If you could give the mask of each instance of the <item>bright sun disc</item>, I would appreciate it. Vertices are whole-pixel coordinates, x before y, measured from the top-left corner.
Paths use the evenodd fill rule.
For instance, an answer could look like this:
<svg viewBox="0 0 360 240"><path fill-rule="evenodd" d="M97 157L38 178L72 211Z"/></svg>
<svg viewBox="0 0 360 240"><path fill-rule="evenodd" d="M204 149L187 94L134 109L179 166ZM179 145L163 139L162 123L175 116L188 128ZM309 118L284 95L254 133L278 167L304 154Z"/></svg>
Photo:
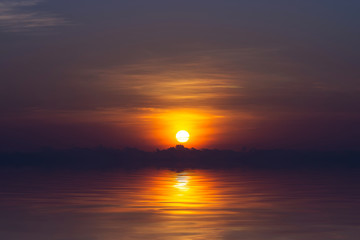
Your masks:
<svg viewBox="0 0 360 240"><path fill-rule="evenodd" d="M190 136L188 132L184 130L180 130L182 131L177 132L176 137L177 141L181 143L183 143L188 141Z"/></svg>

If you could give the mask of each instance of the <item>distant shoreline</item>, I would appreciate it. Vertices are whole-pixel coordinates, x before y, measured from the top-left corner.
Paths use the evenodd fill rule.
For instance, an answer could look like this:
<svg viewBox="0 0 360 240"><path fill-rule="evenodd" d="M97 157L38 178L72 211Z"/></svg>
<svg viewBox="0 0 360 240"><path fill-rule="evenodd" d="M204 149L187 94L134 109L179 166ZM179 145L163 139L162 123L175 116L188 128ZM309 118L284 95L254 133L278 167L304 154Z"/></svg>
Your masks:
<svg viewBox="0 0 360 240"><path fill-rule="evenodd" d="M196 168L208 168L212 169L227 168L276 169L354 169L360 168L360 151L312 151L290 150L252 150L239 152L230 150L204 149L200 150L194 148L189 149L180 145L163 150L157 150L153 152L147 152L134 148L116 149L100 147L94 148L77 148L62 150L57 150L48 148L35 152L22 152L0 153L0 168L25 168L23 167L54 169L99 169L134 168L144 168L151 167L181 169Z"/></svg>

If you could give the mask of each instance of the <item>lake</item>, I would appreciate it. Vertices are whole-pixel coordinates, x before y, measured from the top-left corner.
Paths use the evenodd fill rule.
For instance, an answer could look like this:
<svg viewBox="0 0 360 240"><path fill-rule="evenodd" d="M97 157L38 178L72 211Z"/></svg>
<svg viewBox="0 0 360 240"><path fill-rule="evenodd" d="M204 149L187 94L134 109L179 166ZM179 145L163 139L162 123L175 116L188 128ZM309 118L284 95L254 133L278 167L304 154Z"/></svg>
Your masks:
<svg viewBox="0 0 360 240"><path fill-rule="evenodd" d="M9 240L110 240L131 239L198 240L202 239L251 240L330 240L334 239L349 240L360 239L360 179L358 171L280 171L210 170L197 169L181 171L175 171L163 169L143 169L141 170L88 171L2 170L0 180L0 239Z"/></svg>

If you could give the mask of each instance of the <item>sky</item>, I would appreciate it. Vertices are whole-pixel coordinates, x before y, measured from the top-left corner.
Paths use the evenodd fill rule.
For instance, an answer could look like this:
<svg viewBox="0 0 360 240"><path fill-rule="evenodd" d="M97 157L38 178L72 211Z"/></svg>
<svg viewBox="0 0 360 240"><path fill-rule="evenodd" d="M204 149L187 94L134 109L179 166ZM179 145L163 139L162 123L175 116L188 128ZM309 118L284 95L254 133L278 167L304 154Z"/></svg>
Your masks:
<svg viewBox="0 0 360 240"><path fill-rule="evenodd" d="M311 1L283 0L205 0L160 1L156 0L82 0L72 1L38 0L0 1L0 151L38 149L44 147L62 148L103 146L120 148L131 147L147 150L177 145L175 137L176 131L187 130L191 135L186 147L240 150L244 147L263 149L360 149L360 70L358 66L360 61L360 1L316 0Z"/></svg>

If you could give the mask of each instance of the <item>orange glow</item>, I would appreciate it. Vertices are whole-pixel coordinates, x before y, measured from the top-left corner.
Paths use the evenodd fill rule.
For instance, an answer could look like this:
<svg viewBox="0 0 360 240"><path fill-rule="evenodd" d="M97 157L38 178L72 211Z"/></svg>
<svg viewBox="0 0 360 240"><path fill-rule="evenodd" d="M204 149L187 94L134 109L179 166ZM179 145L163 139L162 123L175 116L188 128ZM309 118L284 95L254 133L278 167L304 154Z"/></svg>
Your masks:
<svg viewBox="0 0 360 240"><path fill-rule="evenodd" d="M169 147L177 144L177 138L173 138L179 130L186 129L186 131L191 133L191 141L185 147L201 147L212 141L215 134L219 131L217 127L217 122L224 117L219 114L215 114L210 112L202 111L195 109L175 109L171 110L154 111L139 117L145 120L150 124L149 128L151 129L148 135L152 137L154 141L163 147Z"/></svg>
<svg viewBox="0 0 360 240"><path fill-rule="evenodd" d="M233 142L246 144L250 137L257 138L252 130L254 126L260 119L246 113L236 114L227 110L220 110L205 108L138 108L133 111L115 108L99 109L93 111L84 111L58 112L44 111L40 110L27 116L28 121L38 121L42 119L55 124L71 124L75 123L80 125L89 126L99 123L103 123L107 131L99 130L98 135L102 137L95 140L108 145L116 147L134 147L148 151L152 151L157 148L163 149L176 146L179 143L175 137L178 131L184 129L191 134L190 139L184 147L191 148L218 148L219 145L230 141ZM242 146L238 144L235 146Z"/></svg>

